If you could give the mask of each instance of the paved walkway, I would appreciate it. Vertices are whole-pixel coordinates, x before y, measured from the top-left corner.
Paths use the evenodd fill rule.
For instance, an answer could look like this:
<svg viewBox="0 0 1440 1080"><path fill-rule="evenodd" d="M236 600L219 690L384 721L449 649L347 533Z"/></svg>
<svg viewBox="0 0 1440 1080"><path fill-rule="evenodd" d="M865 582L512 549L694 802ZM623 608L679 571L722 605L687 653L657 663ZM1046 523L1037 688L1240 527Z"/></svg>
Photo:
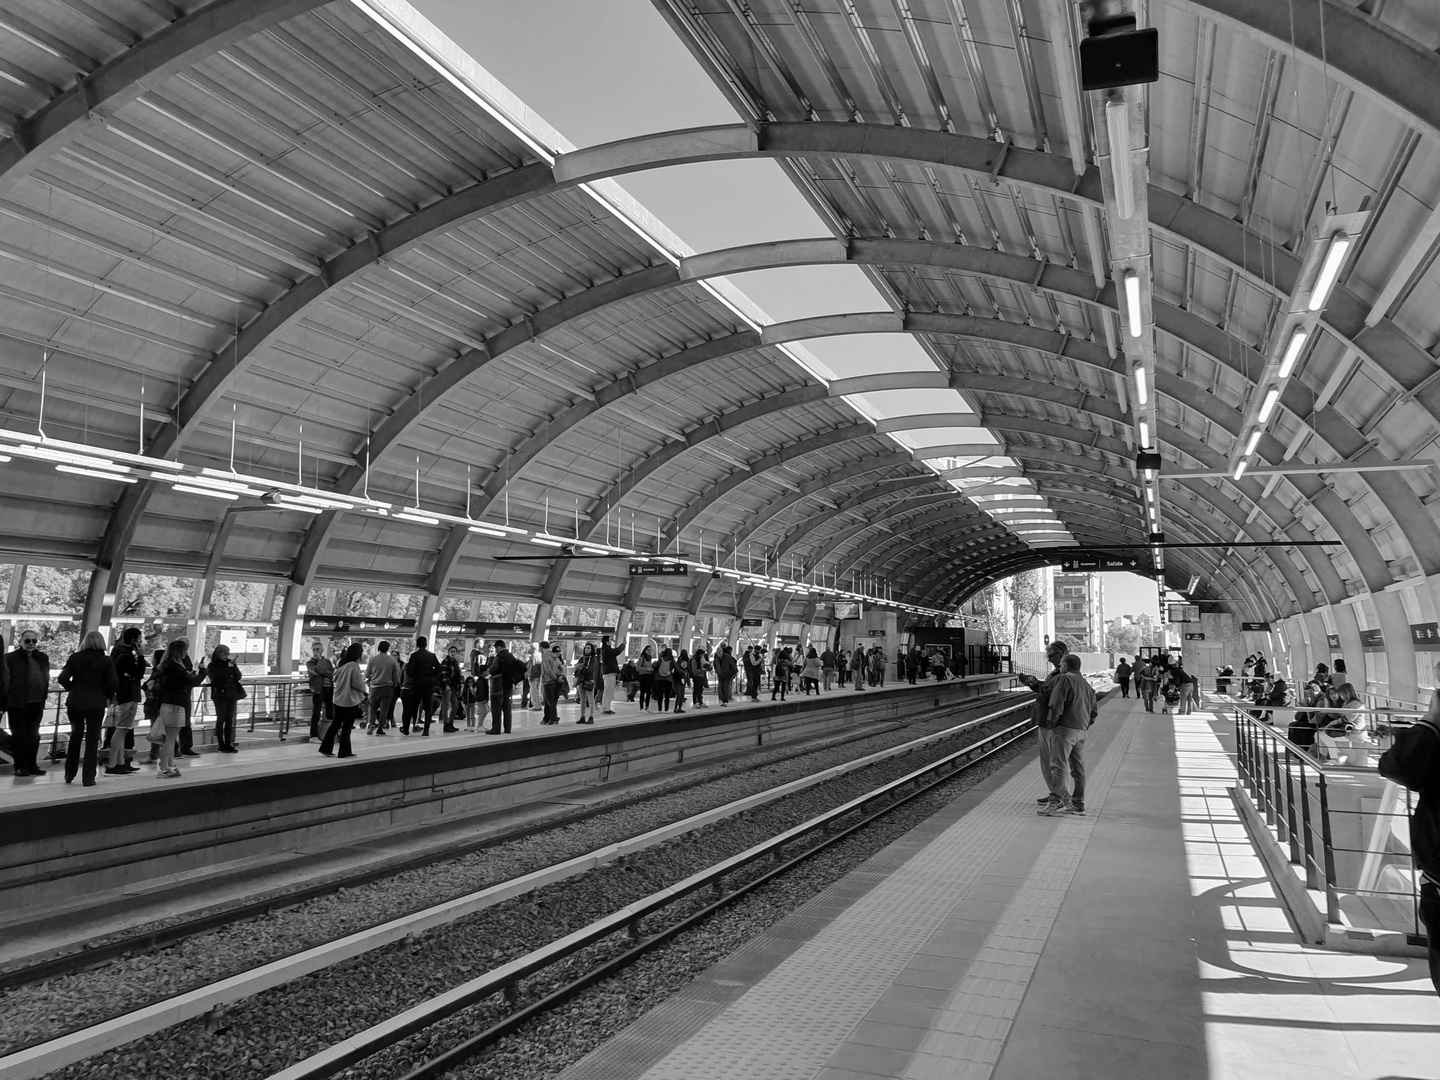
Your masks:
<svg viewBox="0 0 1440 1080"><path fill-rule="evenodd" d="M1440 1006L1421 961L1332 953L1301 945L1246 836L1229 794L1236 774L1206 712L1183 717L1144 713L1134 700L1109 702L1091 736L1088 817L1036 817L1039 773L1029 760L998 772L563 1074L563 1080L707 1080L776 1077L816 1080L1034 1080L1056 1078L1203 1080L1433 1078L1440 1074Z"/></svg>

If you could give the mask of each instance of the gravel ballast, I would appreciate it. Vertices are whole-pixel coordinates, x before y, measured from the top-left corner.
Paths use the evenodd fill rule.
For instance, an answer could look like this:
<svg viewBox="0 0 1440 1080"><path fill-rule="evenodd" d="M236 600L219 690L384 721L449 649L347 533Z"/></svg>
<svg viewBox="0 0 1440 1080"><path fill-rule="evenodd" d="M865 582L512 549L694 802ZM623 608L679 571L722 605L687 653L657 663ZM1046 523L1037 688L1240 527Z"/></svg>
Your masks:
<svg viewBox="0 0 1440 1080"><path fill-rule="evenodd" d="M946 715L878 732L873 738L853 741L794 757L794 747L757 752L738 773L731 764L713 766L714 780L701 786L667 794L578 823L402 873L194 937L154 953L124 957L104 966L3 992L0 1003L7 1022L0 1031L0 1052L9 1052L402 915L519 876L707 809L958 723L962 719L949 709ZM916 754L897 759L913 769ZM495 965L480 958L476 972ZM568 923L551 936L573 929ZM943 751L926 749L934 757Z"/></svg>
<svg viewBox="0 0 1440 1080"><path fill-rule="evenodd" d="M216 1034L198 1019L53 1073L68 1080L137 1077L263 1077L432 996L581 927L606 914L956 749L954 741L946 745L906 754L638 854L624 866L606 866L483 911L404 944L383 948L239 1003L229 1009L223 1029ZM594 945L593 951L618 950L628 946L623 938ZM984 736L984 728L963 734L965 744ZM440 1036L423 1033L416 1037L424 1046ZM542 992L545 975L527 993ZM394 1068L373 1075L395 1075Z"/></svg>

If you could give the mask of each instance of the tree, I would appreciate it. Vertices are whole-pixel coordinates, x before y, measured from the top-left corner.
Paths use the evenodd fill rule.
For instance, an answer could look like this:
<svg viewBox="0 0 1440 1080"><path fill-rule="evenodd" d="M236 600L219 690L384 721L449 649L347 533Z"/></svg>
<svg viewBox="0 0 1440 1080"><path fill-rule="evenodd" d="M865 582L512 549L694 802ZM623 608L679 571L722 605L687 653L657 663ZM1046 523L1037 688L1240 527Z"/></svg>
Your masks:
<svg viewBox="0 0 1440 1080"><path fill-rule="evenodd" d="M1023 648L1029 640L1035 619L1047 610L1048 604L1043 575L1038 570L1017 574L1009 580L1010 605L1013 612L1014 643L1017 648Z"/></svg>
<svg viewBox="0 0 1440 1080"><path fill-rule="evenodd" d="M1122 624L1106 630L1104 651L1128 657L1133 659L1142 644L1148 644L1141 640L1142 635L1139 627L1132 624Z"/></svg>
<svg viewBox="0 0 1440 1080"><path fill-rule="evenodd" d="M992 644L1012 644L1007 608L998 586L992 584L973 594L964 606L967 610L962 613L972 616L979 622L980 627L986 631Z"/></svg>

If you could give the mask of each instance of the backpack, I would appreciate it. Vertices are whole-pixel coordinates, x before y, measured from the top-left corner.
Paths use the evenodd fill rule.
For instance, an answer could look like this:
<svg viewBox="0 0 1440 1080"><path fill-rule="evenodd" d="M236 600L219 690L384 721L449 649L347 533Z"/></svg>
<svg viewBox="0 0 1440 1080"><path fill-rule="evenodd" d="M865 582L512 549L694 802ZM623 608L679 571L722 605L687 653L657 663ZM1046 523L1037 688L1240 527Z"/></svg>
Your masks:
<svg viewBox="0 0 1440 1080"><path fill-rule="evenodd" d="M513 654L510 654L510 659L506 666L505 681L511 687L518 685L526 679L528 670L528 665Z"/></svg>
<svg viewBox="0 0 1440 1080"><path fill-rule="evenodd" d="M655 676L659 679L669 679L671 676L672 666L670 661L662 658L658 663L655 670Z"/></svg>

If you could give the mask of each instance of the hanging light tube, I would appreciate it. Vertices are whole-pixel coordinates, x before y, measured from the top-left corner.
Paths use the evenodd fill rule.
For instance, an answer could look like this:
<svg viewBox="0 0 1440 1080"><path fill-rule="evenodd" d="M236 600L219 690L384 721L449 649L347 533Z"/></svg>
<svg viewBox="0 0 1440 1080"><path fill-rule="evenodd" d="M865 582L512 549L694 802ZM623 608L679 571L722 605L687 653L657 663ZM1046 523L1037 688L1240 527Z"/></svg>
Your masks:
<svg viewBox="0 0 1440 1080"><path fill-rule="evenodd" d="M468 531L475 534L497 538L506 538L507 534L499 529L487 526L477 525L468 525Z"/></svg>
<svg viewBox="0 0 1440 1080"><path fill-rule="evenodd" d="M1147 448L1150 444L1150 439L1149 426L1147 421L1143 419L1139 421L1139 427L1140 443L1142 448Z"/></svg>
<svg viewBox="0 0 1440 1080"><path fill-rule="evenodd" d="M1110 161L1116 209L1121 218L1128 219L1134 215L1135 210L1128 107L1124 101L1108 101L1105 106L1106 122L1110 146Z"/></svg>
<svg viewBox="0 0 1440 1080"><path fill-rule="evenodd" d="M1142 321L1140 279L1138 274L1133 270L1125 270L1123 277L1127 325L1130 336L1136 338L1140 337L1143 330ZM1141 404L1145 404L1147 396L1143 378L1143 368L1137 368L1137 397Z"/></svg>
<svg viewBox="0 0 1440 1080"><path fill-rule="evenodd" d="M1302 327L1297 327L1292 335L1285 352L1278 373L1278 377L1283 380L1289 377L1302 350L1308 338L1308 331Z"/></svg>
<svg viewBox="0 0 1440 1080"><path fill-rule="evenodd" d="M238 493L183 483L171 483L172 489L179 492L204 496L229 501L236 501L241 497Z"/></svg>
<svg viewBox="0 0 1440 1080"><path fill-rule="evenodd" d="M126 475L122 472L116 472L68 464L57 464L56 469L60 472L102 479L129 484L135 483L137 478Z"/></svg>
<svg viewBox="0 0 1440 1080"><path fill-rule="evenodd" d="M440 524L440 519L413 508L403 508L396 511L393 516L398 519L414 523L436 526Z"/></svg>
<svg viewBox="0 0 1440 1080"><path fill-rule="evenodd" d="M1267 392L1259 411L1258 418L1259 422L1263 424L1267 422L1278 400L1280 392L1279 387L1271 387Z"/></svg>
<svg viewBox="0 0 1440 1080"><path fill-rule="evenodd" d="M1146 369L1142 366L1136 366L1134 373L1134 378L1136 390L1136 398L1139 405L1144 407L1148 402L1148 391ZM1136 308L1138 312L1138 296L1137 298Z"/></svg>
<svg viewBox="0 0 1440 1080"><path fill-rule="evenodd" d="M1248 458L1240 461L1233 474L1233 479L1236 481L1240 480L1246 469L1248 464Z"/></svg>
<svg viewBox="0 0 1440 1080"><path fill-rule="evenodd" d="M1247 457L1254 453L1263 434L1263 429L1257 429L1251 436L1247 443L1244 454Z"/></svg>
<svg viewBox="0 0 1440 1080"><path fill-rule="evenodd" d="M1326 305L1352 241L1349 235L1337 232L1333 235L1311 293L1307 309L1312 312L1321 311Z"/></svg>

